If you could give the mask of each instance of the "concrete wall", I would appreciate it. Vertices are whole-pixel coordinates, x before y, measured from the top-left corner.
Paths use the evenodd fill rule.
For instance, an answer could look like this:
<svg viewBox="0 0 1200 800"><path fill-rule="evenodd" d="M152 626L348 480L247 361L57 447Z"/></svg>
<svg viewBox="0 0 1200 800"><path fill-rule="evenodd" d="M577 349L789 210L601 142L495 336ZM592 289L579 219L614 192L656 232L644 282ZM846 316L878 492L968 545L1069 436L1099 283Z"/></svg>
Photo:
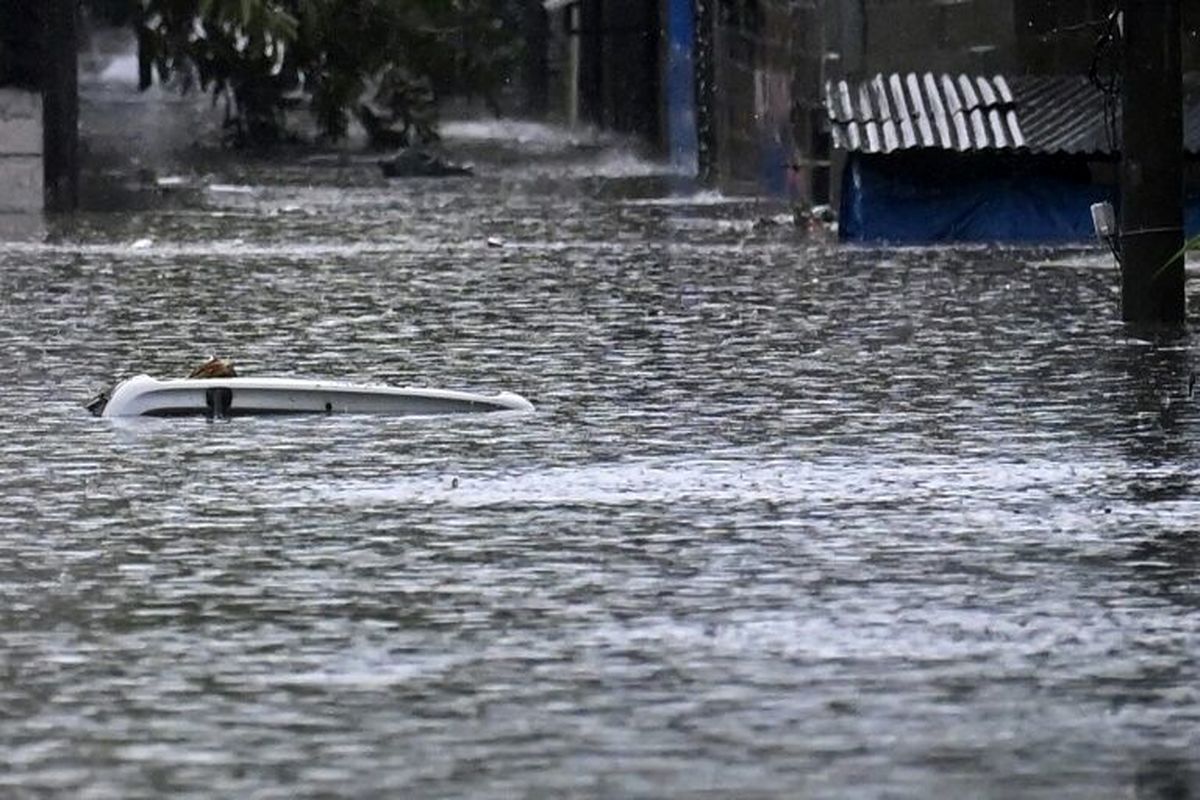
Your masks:
<svg viewBox="0 0 1200 800"><path fill-rule="evenodd" d="M44 207L43 130L41 96L36 93L12 89L0 89L0 213L29 213L42 211Z"/></svg>
<svg viewBox="0 0 1200 800"><path fill-rule="evenodd" d="M820 67L824 36L817 0L710 0L710 13L701 16L702 24L711 28L711 91L702 101L701 114L708 116L705 126L709 146L701 172L723 189L792 197L805 203L812 194L808 178L795 173L794 166L806 161L813 150L814 118L808 111L819 104Z"/></svg>
<svg viewBox="0 0 1200 800"><path fill-rule="evenodd" d="M1014 25L1013 0L847 0L840 2L825 0L825 7L833 12L827 19L836 29L828 38L837 58L831 66L836 74L829 77L859 77L880 72L932 71L996 73L1011 70L1016 62L1016 33Z"/></svg>

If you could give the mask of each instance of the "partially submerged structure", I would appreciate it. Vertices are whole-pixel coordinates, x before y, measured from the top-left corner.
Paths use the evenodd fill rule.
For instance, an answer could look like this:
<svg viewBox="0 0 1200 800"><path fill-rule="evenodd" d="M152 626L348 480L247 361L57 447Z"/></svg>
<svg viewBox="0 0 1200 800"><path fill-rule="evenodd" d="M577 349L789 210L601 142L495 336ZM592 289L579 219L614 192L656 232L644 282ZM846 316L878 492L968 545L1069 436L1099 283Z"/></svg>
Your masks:
<svg viewBox="0 0 1200 800"><path fill-rule="evenodd" d="M70 211L78 205L77 5L73 0L41 0L37 2L0 2L0 214L40 214L41 210Z"/></svg>
<svg viewBox="0 0 1200 800"><path fill-rule="evenodd" d="M1117 63L1111 0L1063 3L1034 0L573 0L542 0L551 20L549 68L561 119L639 135L678 164L694 164L702 180L724 191L784 196L800 207L829 202L842 209L842 236L855 241L1063 241L1091 237L1088 204L1113 195L1119 150L1115 86ZM1183 7L1183 69L1200 71L1200 2ZM1197 96L1189 96L1186 105L1189 154L1198 153Z"/></svg>
<svg viewBox="0 0 1200 800"><path fill-rule="evenodd" d="M542 0L550 16L549 58L551 106L567 124L588 124L641 137L683 171L696 170L703 180L727 190L809 198L810 154L821 160L820 84L822 43L821 0Z"/></svg>
<svg viewBox="0 0 1200 800"><path fill-rule="evenodd" d="M701 145L699 170L711 182L729 191L752 191L782 197L807 205L827 195L827 159L822 132L820 83L824 45L822 3L817 0L702 0L698 4L697 34Z"/></svg>
<svg viewBox="0 0 1200 800"><path fill-rule="evenodd" d="M846 154L841 183L841 234L848 241L928 242L957 241L1049 242L1083 240L1093 237L1089 205L1100 200L1115 201L1120 141L1120 102L1083 76L1002 76L894 73L859 82L831 81L826 86L826 103L834 146ZM1185 102L1185 147L1192 159L1200 155L1200 95L1193 93ZM1192 222L1200 223L1200 202L1193 202Z"/></svg>
<svg viewBox="0 0 1200 800"><path fill-rule="evenodd" d="M663 135L663 78L668 59L662 52L663 40L671 35L664 30L670 7L642 0L543 0L550 24L548 68L550 72L551 110L570 125L585 124L639 136L652 143L661 143Z"/></svg>
<svg viewBox="0 0 1200 800"><path fill-rule="evenodd" d="M1090 203L1112 198L1115 188L1115 165L1119 152L1119 113L1115 101L1082 76L1001 76L895 73L860 82L830 81L826 88L826 103L834 147L845 154L841 180L841 232L845 240L902 242L987 241L1047 242L1087 239L1091 236Z"/></svg>
<svg viewBox="0 0 1200 800"><path fill-rule="evenodd" d="M43 151L44 147L43 102L40 90L43 78L42 62L44 54L36 23L40 21L27 10L13 3L0 4L0 212L2 221L12 215L40 214L44 207L44 183ZM0 221L0 231L10 227Z"/></svg>
<svg viewBox="0 0 1200 800"><path fill-rule="evenodd" d="M824 92L835 176L832 192L842 212L840 231L844 240L916 243L947 241L1054 242L1091 239L1090 203L1115 198L1120 150L1120 33L1112 2L1051 3L1042 0L910 0L859 0L826 5L833 13ZM1185 4L1183 49L1185 69L1200 69L1200 4ZM1200 143L1196 124L1187 124L1186 146L1193 158ZM1184 99L1187 121L1197 121L1197 96Z"/></svg>

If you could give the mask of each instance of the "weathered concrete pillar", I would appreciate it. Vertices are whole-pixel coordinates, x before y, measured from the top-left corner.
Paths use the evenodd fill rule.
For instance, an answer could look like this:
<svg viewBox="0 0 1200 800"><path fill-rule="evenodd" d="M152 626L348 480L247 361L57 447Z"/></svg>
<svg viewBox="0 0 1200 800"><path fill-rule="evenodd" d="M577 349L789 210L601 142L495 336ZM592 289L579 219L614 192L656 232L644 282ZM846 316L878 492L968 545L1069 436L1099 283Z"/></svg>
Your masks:
<svg viewBox="0 0 1200 800"><path fill-rule="evenodd" d="M1120 176L1121 213L1120 246L1122 265L1122 311L1125 321L1144 323L1176 323L1185 320L1185 286L1182 211L1183 192L1181 36L1179 0L1123 0L1122 158Z"/></svg>
<svg viewBox="0 0 1200 800"><path fill-rule="evenodd" d="M34 92L15 89L0 89L0 214L41 214L44 204L42 103L39 95Z"/></svg>
<svg viewBox="0 0 1200 800"><path fill-rule="evenodd" d="M45 61L43 71L44 141L46 208L52 211L72 211L78 207L78 59L77 19L78 5L76 0L46 0L44 12Z"/></svg>

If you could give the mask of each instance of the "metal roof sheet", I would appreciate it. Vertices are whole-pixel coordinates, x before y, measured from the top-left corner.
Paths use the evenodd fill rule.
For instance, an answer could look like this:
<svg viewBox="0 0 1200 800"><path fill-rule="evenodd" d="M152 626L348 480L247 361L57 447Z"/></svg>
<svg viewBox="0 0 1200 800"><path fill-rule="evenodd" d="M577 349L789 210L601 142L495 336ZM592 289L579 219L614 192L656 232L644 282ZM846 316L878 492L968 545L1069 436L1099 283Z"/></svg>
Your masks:
<svg viewBox="0 0 1200 800"><path fill-rule="evenodd" d="M884 153L913 148L934 148L964 151L972 149L1022 147L1026 141L1014 111L1013 95L1004 77L959 76L908 73L876 76L864 82L832 81L826 85L827 109L832 122L835 145L844 149Z"/></svg>
<svg viewBox="0 0 1200 800"><path fill-rule="evenodd" d="M921 148L964 151L1011 150L1039 153L1111 155L1119 151L1120 107L1106 108L1104 95L1084 76L1021 76L1017 77L907 73L875 76L862 82L831 81L826 84L826 104L835 147L874 154ZM1186 94L1184 112L1184 145L1188 153L1200 153L1200 93L1192 90ZM1106 118L1111 114L1114 120L1113 136Z"/></svg>
<svg viewBox="0 0 1200 800"><path fill-rule="evenodd" d="M1114 100L1111 109L1106 108L1104 94L1084 76L1023 76L1012 79L1021 124L1030 142L1030 149L1036 152L1055 153L1110 155L1118 151L1120 134L1119 99ZM1114 114L1115 125L1110 129L1105 115Z"/></svg>

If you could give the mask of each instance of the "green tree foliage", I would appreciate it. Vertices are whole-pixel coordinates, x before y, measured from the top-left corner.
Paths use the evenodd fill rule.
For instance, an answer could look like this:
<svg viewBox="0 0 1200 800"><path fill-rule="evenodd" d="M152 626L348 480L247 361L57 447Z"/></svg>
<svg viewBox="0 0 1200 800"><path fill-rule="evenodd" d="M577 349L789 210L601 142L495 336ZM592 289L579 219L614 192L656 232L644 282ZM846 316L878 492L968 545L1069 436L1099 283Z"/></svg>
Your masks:
<svg viewBox="0 0 1200 800"><path fill-rule="evenodd" d="M483 98L494 107L505 80L519 56L520 43L511 2L504 0L142 0L136 23L143 88L156 77L209 91L227 102L229 124L237 140L246 143L269 143L284 134L284 109L298 100L307 100L322 132L333 140L346 135L351 115L365 102L399 123L411 141L431 138L437 100L448 95L467 94Z"/></svg>

